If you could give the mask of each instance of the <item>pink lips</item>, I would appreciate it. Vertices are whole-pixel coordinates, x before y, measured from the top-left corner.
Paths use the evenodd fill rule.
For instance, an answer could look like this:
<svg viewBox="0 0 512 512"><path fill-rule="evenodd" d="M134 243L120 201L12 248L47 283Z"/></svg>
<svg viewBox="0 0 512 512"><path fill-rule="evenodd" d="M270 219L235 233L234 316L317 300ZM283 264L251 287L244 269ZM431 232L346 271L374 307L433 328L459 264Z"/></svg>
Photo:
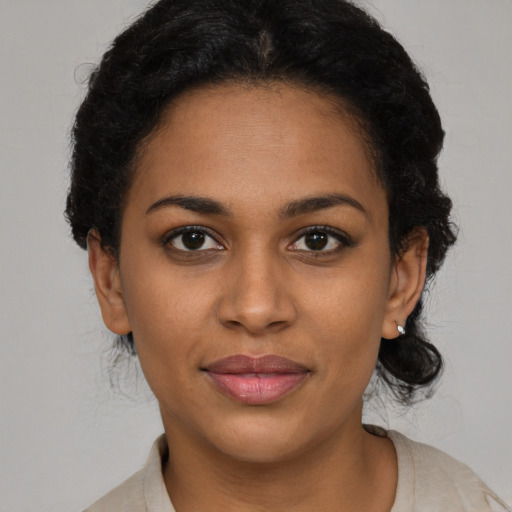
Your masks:
<svg viewBox="0 0 512 512"><path fill-rule="evenodd" d="M256 358L243 355L235 355L217 361L211 364L206 368L206 372L218 388L229 396L240 402L253 405L264 404L276 401L300 385L308 375L308 369L286 358L274 355L268 355Z"/></svg>

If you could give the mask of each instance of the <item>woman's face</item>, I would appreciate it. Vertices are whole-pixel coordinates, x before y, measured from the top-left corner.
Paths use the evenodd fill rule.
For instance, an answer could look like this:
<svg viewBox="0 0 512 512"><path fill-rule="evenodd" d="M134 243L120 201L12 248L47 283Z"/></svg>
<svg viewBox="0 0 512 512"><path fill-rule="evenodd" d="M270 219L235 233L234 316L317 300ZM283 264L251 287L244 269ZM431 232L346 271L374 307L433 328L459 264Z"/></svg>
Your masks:
<svg viewBox="0 0 512 512"><path fill-rule="evenodd" d="M144 374L159 402L167 434L242 460L259 461L284 460L336 435L344 429L360 428L362 395L373 372L382 335L395 337L394 298L397 286L396 264L388 246L388 210L386 198L361 138L348 117L340 115L326 98L290 86L246 87L229 85L189 92L176 101L141 151L136 176L128 195L123 218L119 266L112 267L110 275L119 304L113 317L102 305L106 325L119 334L132 330Z"/></svg>

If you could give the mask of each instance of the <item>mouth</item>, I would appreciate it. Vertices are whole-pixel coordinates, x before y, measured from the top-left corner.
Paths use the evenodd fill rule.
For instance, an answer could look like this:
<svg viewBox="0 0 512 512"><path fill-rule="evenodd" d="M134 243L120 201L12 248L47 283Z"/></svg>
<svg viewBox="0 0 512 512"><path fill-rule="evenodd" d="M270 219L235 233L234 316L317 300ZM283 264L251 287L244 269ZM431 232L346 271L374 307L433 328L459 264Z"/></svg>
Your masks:
<svg viewBox="0 0 512 512"><path fill-rule="evenodd" d="M217 361L202 369L221 392L239 402L251 405L260 405L272 403L282 398L290 393L303 383L311 371L290 359L275 355L267 355L256 358L244 355L235 355Z"/></svg>

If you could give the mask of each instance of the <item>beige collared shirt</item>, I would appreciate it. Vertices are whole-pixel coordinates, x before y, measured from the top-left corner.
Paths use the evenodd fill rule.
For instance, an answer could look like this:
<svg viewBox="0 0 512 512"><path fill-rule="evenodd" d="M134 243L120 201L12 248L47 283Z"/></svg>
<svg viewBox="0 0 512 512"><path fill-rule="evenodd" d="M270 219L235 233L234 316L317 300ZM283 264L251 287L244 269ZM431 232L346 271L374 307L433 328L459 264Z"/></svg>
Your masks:
<svg viewBox="0 0 512 512"><path fill-rule="evenodd" d="M480 479L476 474L465 465L439 450L427 445L413 441L395 431L386 431L377 427L365 427L371 432L389 437L395 446L398 459L398 482L395 500L391 512L512 512ZM83 512L176 512L167 493L162 474L162 458L166 456L168 450L165 434L155 441L146 464L141 470Z"/></svg>

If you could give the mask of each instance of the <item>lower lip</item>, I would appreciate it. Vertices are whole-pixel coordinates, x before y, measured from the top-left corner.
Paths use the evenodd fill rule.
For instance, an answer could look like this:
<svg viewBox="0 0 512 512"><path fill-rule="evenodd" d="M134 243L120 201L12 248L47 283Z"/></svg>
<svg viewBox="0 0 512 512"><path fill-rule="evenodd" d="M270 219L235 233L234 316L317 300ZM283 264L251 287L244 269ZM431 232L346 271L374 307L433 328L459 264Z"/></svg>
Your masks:
<svg viewBox="0 0 512 512"><path fill-rule="evenodd" d="M232 398L242 403L254 405L260 405L275 402L295 389L304 381L309 372L270 374L230 374L207 372L214 383L219 389Z"/></svg>

